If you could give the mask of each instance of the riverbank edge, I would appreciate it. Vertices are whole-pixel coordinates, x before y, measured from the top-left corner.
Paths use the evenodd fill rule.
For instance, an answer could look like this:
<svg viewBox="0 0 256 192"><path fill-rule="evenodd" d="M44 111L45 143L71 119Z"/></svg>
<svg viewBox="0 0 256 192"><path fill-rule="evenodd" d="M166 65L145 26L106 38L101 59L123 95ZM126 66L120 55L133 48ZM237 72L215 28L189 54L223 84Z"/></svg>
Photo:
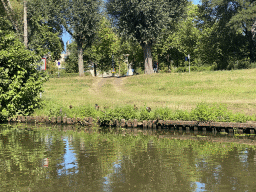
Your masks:
<svg viewBox="0 0 256 192"><path fill-rule="evenodd" d="M7 123L22 123L37 124L41 123L46 124L72 125L89 126L101 126L110 127L133 128L139 128L170 129L174 129L190 131L190 130L195 131L205 131L220 132L235 133L244 134L242 133L255 134L256 132L256 122L239 123L231 122L216 122L208 121L210 122L194 121L190 121L168 120L145 120L141 122L136 119L132 119L126 120L125 119L117 120L117 119L109 121L100 121L99 119L95 119L91 117L79 118L72 118L57 116L59 117L35 116L16 116L18 117L9 118Z"/></svg>

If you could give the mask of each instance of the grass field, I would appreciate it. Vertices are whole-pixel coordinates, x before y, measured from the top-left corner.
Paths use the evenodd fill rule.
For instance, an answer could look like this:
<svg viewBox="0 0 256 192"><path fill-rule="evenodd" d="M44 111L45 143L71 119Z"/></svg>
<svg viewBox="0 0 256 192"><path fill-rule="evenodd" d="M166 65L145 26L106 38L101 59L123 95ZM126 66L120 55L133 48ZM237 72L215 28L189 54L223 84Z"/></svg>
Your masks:
<svg viewBox="0 0 256 192"><path fill-rule="evenodd" d="M198 104L203 103L211 105L223 105L236 114L238 112L253 116L256 114L256 69L249 69L247 70L221 71L195 72L187 73L174 73L164 74L142 75L118 78L80 77L51 78L44 85L43 99L45 104L44 108L35 111L35 115L46 115L51 108L57 109L61 108L67 110L71 104L74 108L78 108L82 106L89 106L93 107L96 103L103 109L103 107L113 108L128 105L135 105L139 108L146 106L150 106L153 110L157 108L169 108L175 110L184 110L189 111L195 108Z"/></svg>

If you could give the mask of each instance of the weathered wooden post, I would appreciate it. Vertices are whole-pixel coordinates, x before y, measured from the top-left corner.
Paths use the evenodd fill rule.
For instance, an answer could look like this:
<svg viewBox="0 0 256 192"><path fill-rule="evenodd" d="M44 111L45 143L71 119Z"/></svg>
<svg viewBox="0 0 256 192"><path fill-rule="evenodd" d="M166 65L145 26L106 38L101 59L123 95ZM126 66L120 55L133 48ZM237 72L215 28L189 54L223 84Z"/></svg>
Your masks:
<svg viewBox="0 0 256 192"><path fill-rule="evenodd" d="M138 124L138 123L137 119L134 119L132 124L133 128L137 128Z"/></svg>
<svg viewBox="0 0 256 192"><path fill-rule="evenodd" d="M62 121L61 116L58 116L57 119L57 123L60 124L61 124Z"/></svg>
<svg viewBox="0 0 256 192"><path fill-rule="evenodd" d="M72 124L76 124L77 123L76 118L71 118Z"/></svg>
<svg viewBox="0 0 256 192"><path fill-rule="evenodd" d="M26 123L30 123L31 116L30 118L30 116L26 116Z"/></svg>
<svg viewBox="0 0 256 192"><path fill-rule="evenodd" d="M148 128L152 128L153 126L153 121L151 120L149 120L147 126Z"/></svg>
<svg viewBox="0 0 256 192"><path fill-rule="evenodd" d="M67 117L65 117L67 116L63 117L63 124L66 124L67 122Z"/></svg>
<svg viewBox="0 0 256 192"><path fill-rule="evenodd" d="M158 125L157 126L158 130L162 130L161 129L163 126L163 120L158 120Z"/></svg>
<svg viewBox="0 0 256 192"><path fill-rule="evenodd" d="M143 128L147 128L147 121L145 119L143 122Z"/></svg>
<svg viewBox="0 0 256 192"><path fill-rule="evenodd" d="M225 128L221 128L221 132L225 132Z"/></svg>
<svg viewBox="0 0 256 192"><path fill-rule="evenodd" d="M115 126L119 128L120 127L120 123L119 120L116 119L115 122Z"/></svg>
<svg viewBox="0 0 256 192"><path fill-rule="evenodd" d="M56 117L51 117L51 123L54 124L56 123Z"/></svg>
<svg viewBox="0 0 256 192"><path fill-rule="evenodd" d="M239 128L238 131L239 134L243 134L243 128Z"/></svg>
<svg viewBox="0 0 256 192"><path fill-rule="evenodd" d="M131 128L132 126L132 121L129 119L126 123L127 128Z"/></svg>
<svg viewBox="0 0 256 192"><path fill-rule="evenodd" d="M67 124L70 125L72 124L72 122L71 118L67 118Z"/></svg>
<svg viewBox="0 0 256 192"><path fill-rule="evenodd" d="M121 127L124 128L125 126L125 119L121 119Z"/></svg>

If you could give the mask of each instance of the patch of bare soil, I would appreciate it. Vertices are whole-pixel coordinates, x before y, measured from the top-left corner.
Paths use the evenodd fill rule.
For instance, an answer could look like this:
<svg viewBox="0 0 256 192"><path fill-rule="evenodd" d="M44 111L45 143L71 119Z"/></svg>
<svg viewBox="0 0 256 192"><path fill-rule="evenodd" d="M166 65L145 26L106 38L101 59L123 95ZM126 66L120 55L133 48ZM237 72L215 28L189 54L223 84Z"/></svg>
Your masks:
<svg viewBox="0 0 256 192"><path fill-rule="evenodd" d="M103 84L109 83L113 85L115 91L119 93L124 91L123 87L122 89L123 83L124 78L108 77L100 78L102 77L97 77L96 79L95 77L95 82L93 83L91 89L89 90L95 94L100 94L101 92L101 88L105 85Z"/></svg>
<svg viewBox="0 0 256 192"><path fill-rule="evenodd" d="M91 89L89 90L95 94L100 94L102 86L106 83L106 78L100 78L96 77L95 80L94 84L93 82Z"/></svg>
<svg viewBox="0 0 256 192"><path fill-rule="evenodd" d="M113 81L113 85L117 93L118 92L122 92L125 90L122 89L123 83L124 78L115 78Z"/></svg>

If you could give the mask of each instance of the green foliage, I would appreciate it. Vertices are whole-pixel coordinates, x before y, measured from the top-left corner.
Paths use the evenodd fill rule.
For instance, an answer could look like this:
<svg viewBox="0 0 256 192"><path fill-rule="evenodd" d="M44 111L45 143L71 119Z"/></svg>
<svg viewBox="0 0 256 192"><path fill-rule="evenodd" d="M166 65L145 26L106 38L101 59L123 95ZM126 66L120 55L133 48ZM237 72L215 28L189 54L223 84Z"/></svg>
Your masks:
<svg viewBox="0 0 256 192"><path fill-rule="evenodd" d="M127 71L127 64L123 62L120 62L119 66L118 67L117 69L116 67L117 71L118 73L120 68L120 74L118 75L124 76L122 75L126 75Z"/></svg>
<svg viewBox="0 0 256 192"><path fill-rule="evenodd" d="M78 73L78 56L77 45L75 41L71 42L67 47L68 52L69 50L69 54L65 60L65 69L67 73Z"/></svg>
<svg viewBox="0 0 256 192"><path fill-rule="evenodd" d="M178 69L177 67L175 71L178 72L188 72L188 67L178 67Z"/></svg>
<svg viewBox="0 0 256 192"><path fill-rule="evenodd" d="M56 60L60 58L60 55L63 50L64 45L61 39L62 30L62 26L58 23L54 22L52 12L53 14L54 7L49 4L49 0L34 0L32 1L27 1L27 9L28 43L28 48L36 52L36 54L41 56L41 57L50 52L52 56L52 58ZM8 4L5 0L6 7L9 9L2 12L7 15L8 15L8 19L12 22L13 27L15 28L16 34L22 42L24 37L23 32L23 28L24 2L26 1L21 0L8 0Z"/></svg>
<svg viewBox="0 0 256 192"><path fill-rule="evenodd" d="M227 109L226 105L216 105L218 104L211 105L203 103L198 104L196 108L190 111L182 110L173 110L169 108L158 108L154 109L150 112L147 111L145 106L141 108L137 109L130 105L128 105L121 107L110 108L106 107L100 107L100 110L96 110L94 106L82 106L70 108L61 106L58 102L53 102L50 100L46 100L43 102L44 110L44 114L51 117L56 116L80 117L80 118L87 117L92 117L98 120L104 124L108 124L115 119L119 120L123 119L127 120L132 119L137 119L138 121L162 119L163 120L173 120L196 121L202 121L206 122L210 121L219 122L244 122L248 121L255 120L255 117L250 116L240 113L233 113Z"/></svg>
<svg viewBox="0 0 256 192"><path fill-rule="evenodd" d="M199 17L200 22L198 25L202 32L199 39L198 48L198 52L201 56L203 63L210 63L217 62L217 69L229 69L233 67L229 64L230 60L238 60L249 57L252 62L255 60L255 41L252 34L251 27L254 21L254 15L255 5L254 1L235 1L235 2L220 0L203 0L201 5L199 7Z"/></svg>
<svg viewBox="0 0 256 192"><path fill-rule="evenodd" d="M191 115L192 119L199 121L206 121L225 122L244 122L248 121L252 119L253 118L240 113L234 114L232 112L228 111L226 106L221 105L217 106L217 105L210 106L206 104L202 103L203 104L199 104L193 111L192 109Z"/></svg>
<svg viewBox="0 0 256 192"><path fill-rule="evenodd" d="M184 8L184 12L179 19L178 22L173 24L174 26L172 30L173 31L162 31L164 37L161 39L159 44L158 45L158 49L161 50L160 53L161 55L170 57L169 59L173 60L174 62L174 66L178 67L180 62L183 64L184 60L184 57L190 54L192 61L199 57L197 53L197 45L200 34L200 30L197 28L198 8L198 7L191 2L189 2L187 6Z"/></svg>
<svg viewBox="0 0 256 192"><path fill-rule="evenodd" d="M135 70L136 74L144 74L144 70L140 67L137 67Z"/></svg>
<svg viewBox="0 0 256 192"><path fill-rule="evenodd" d="M108 13L112 15L120 29L127 38L131 37L136 40L140 43L145 43L145 42L149 43L153 41L158 37L161 32L163 28L166 28L171 18L175 20L177 15L182 13L182 10L186 1L164 0L141 1L137 0L133 1L119 0L107 0L107 7ZM126 8L129 7L129 9Z"/></svg>
<svg viewBox="0 0 256 192"><path fill-rule="evenodd" d="M39 100L40 102L39 94L42 90L42 85L47 79L46 75L38 72L36 69L35 62L41 58L37 57L32 51L26 50L24 46L17 38L17 37L11 29L10 23L6 22L1 16L0 18L0 60L0 121L6 120L7 118L17 114L28 115L32 113L34 109L39 107Z"/></svg>
<svg viewBox="0 0 256 192"><path fill-rule="evenodd" d="M138 42L142 46L144 53L145 69L145 73L149 74L153 73L152 62L151 50L152 46L157 40L161 33L163 29L167 29L173 21L177 19L178 15L182 13L187 0L178 1L174 0L153 0L149 1L145 0L142 1L138 0L131 1L121 0L107 0L107 12L111 15L121 34L123 38L127 39L131 39Z"/></svg>
<svg viewBox="0 0 256 192"><path fill-rule="evenodd" d="M237 65L237 69L249 69L251 65L250 59L249 58L245 58L237 62L238 64Z"/></svg>
<svg viewBox="0 0 256 192"><path fill-rule="evenodd" d="M58 68L56 64L57 63L51 60L47 60L47 66L46 70L48 73L49 74L56 74L58 70Z"/></svg>
<svg viewBox="0 0 256 192"><path fill-rule="evenodd" d="M29 49L34 50L38 55L42 56L47 54L51 54L51 58L54 60L58 60L62 51L64 50L64 44L61 38L62 32L63 32L62 27L58 22L54 21L54 8L47 2L48 0L35 0L31 1L28 1L27 7L28 13L27 18L28 16L28 45Z"/></svg>
<svg viewBox="0 0 256 192"><path fill-rule="evenodd" d="M101 2L100 0L71 0L73 1L67 0L61 1L51 1L56 8L54 12L55 18L57 22L59 22L72 37L75 41L77 45L78 55L79 76L84 76L83 51L84 47L90 47L95 36L97 31L99 19L100 6Z"/></svg>
<svg viewBox="0 0 256 192"><path fill-rule="evenodd" d="M122 52L120 39L114 32L112 27L111 29L110 23L105 17L101 17L99 29L96 36L93 47L96 52L97 56L96 60L98 64L97 63L97 67L101 72L102 73L111 70L112 66L112 58L116 63L122 55L121 50Z"/></svg>
<svg viewBox="0 0 256 192"><path fill-rule="evenodd" d="M15 29L16 34L22 41L23 35L22 33L23 29L22 30L23 22L23 10L24 12L22 0L9 0L7 1L5 0L0 3L0 16L4 17L11 22L13 29ZM5 4L5 8L3 4L3 2ZM9 6L10 4L11 6L11 7ZM7 9L7 10L5 9L6 7Z"/></svg>

